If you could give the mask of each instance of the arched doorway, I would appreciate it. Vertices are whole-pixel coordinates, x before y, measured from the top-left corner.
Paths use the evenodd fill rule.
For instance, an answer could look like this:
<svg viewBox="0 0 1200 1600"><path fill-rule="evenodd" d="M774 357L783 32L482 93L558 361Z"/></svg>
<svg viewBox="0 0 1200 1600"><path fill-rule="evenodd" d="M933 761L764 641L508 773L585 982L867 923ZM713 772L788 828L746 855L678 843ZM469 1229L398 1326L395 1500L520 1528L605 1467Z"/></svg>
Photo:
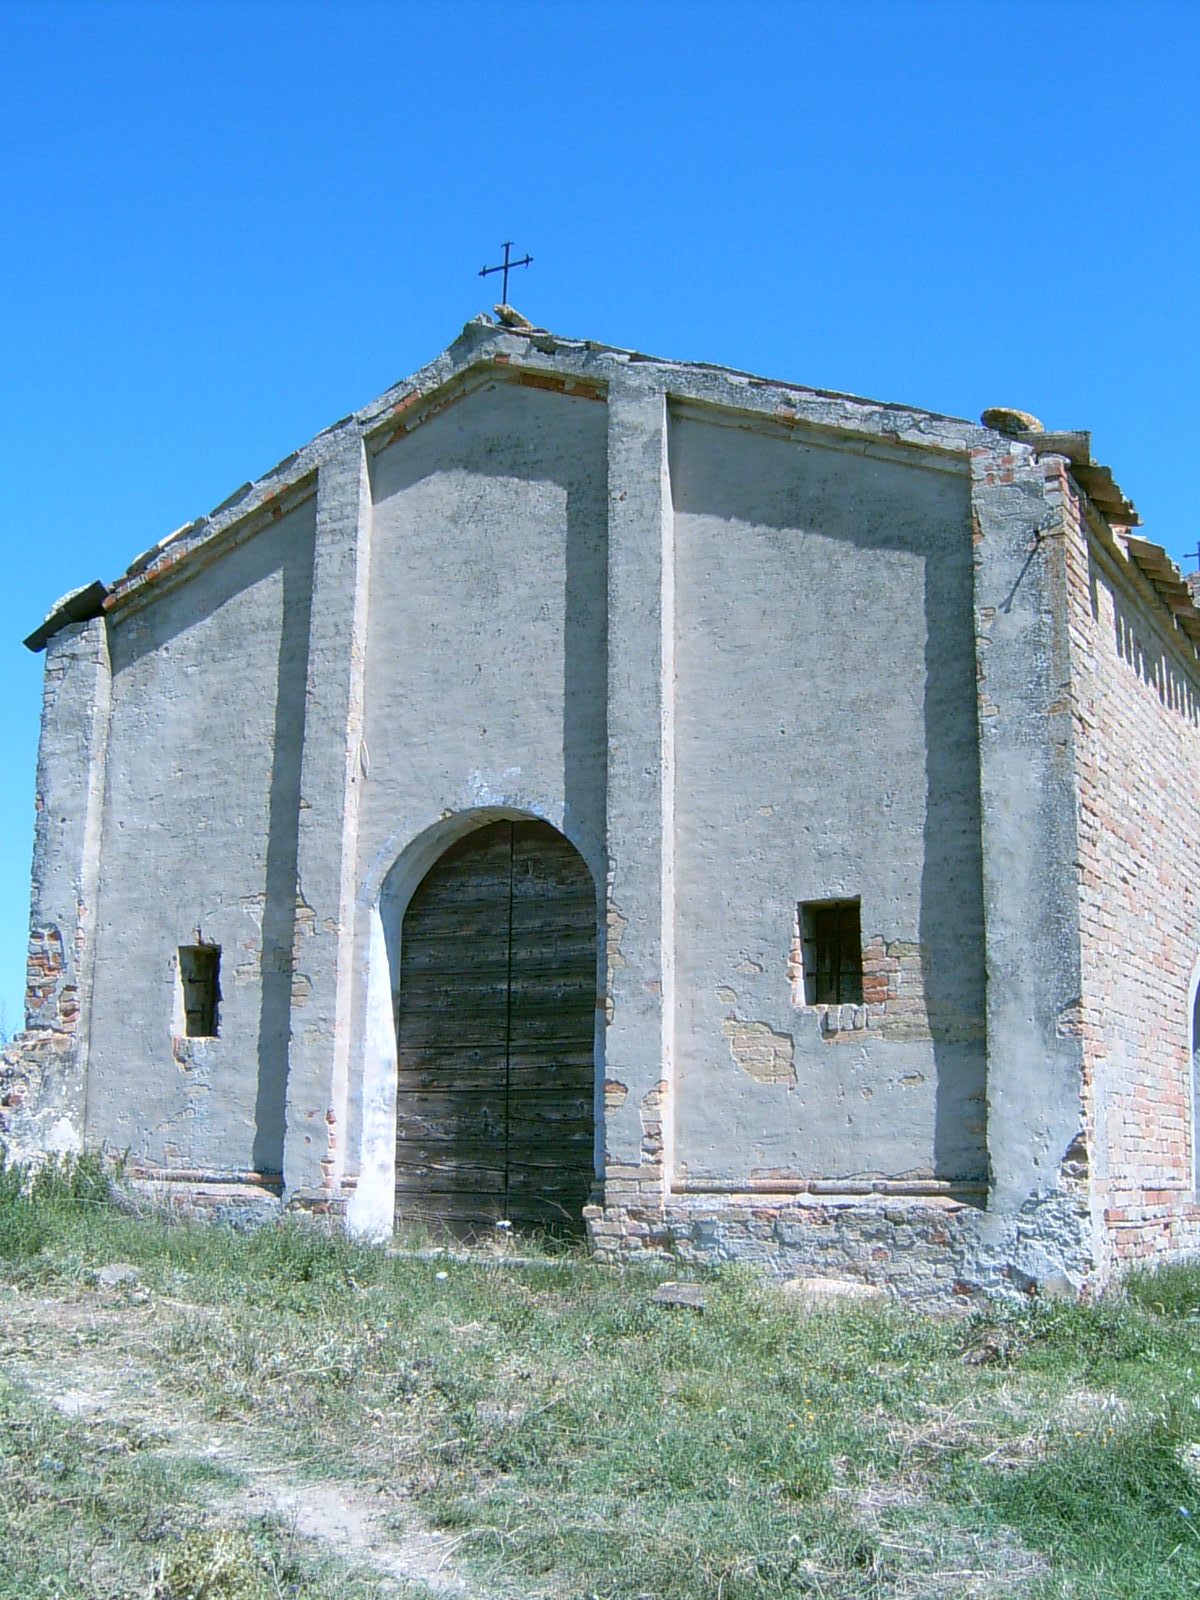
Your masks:
<svg viewBox="0 0 1200 1600"><path fill-rule="evenodd" d="M396 1003L397 1077L396 1214L426 1218L461 1231L498 1222L579 1232L594 1173L594 1022L596 987L596 903L591 874L572 844L541 821L506 819L479 828L448 848L416 887L403 918Z"/></svg>

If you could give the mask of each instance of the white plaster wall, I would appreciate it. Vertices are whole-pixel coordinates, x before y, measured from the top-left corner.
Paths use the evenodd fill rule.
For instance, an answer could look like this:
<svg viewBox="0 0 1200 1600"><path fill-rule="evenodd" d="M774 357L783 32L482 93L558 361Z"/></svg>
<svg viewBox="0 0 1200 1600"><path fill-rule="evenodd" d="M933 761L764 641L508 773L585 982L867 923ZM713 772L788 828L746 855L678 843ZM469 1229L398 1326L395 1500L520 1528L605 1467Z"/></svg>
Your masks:
<svg viewBox="0 0 1200 1600"><path fill-rule="evenodd" d="M311 500L150 601L111 630L113 682L85 1137L172 1167L278 1172L281 1167L296 894L296 837L310 611L314 517ZM221 945L220 1036L173 1047L176 950L196 938Z"/></svg>
<svg viewBox="0 0 1200 1600"><path fill-rule="evenodd" d="M824 444L817 435L782 437L676 416L670 428L676 587L676 1177L696 1185L771 1178L926 1177L975 1180L986 1172L983 937L969 499L965 475ZM902 1039L866 1032L833 1044L821 1036L817 1014L794 1003L786 969L798 901L861 897L863 936L920 945L923 987L932 1009L930 1037ZM723 1023L763 1023L791 1052L795 1081L758 1082L735 1059Z"/></svg>

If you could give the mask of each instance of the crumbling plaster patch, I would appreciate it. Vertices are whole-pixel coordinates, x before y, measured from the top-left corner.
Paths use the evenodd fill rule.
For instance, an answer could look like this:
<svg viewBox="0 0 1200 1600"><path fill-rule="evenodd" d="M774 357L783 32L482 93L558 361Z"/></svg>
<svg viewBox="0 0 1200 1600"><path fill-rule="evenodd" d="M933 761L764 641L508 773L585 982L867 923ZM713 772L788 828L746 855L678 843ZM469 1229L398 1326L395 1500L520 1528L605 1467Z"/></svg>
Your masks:
<svg viewBox="0 0 1200 1600"><path fill-rule="evenodd" d="M26 1010L31 1026L37 1028L47 1026L69 1033L73 1032L78 1019L78 996L76 986L62 981L66 972L64 942L60 928L52 923L31 930L27 959ZM54 1004L50 1010L45 1010L52 1000Z"/></svg>
<svg viewBox="0 0 1200 1600"><path fill-rule="evenodd" d="M795 1085L794 1042L792 1035L778 1033L762 1021L745 1021L732 1012L721 1021L722 1032L727 1041L733 1061L745 1073L759 1083Z"/></svg>

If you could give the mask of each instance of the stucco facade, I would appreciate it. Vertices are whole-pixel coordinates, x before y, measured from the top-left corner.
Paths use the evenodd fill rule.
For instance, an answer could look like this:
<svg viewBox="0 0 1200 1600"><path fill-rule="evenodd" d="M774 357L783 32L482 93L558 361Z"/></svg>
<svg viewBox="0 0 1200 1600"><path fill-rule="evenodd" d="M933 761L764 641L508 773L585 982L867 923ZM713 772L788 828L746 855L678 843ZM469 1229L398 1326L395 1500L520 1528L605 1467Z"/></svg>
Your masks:
<svg viewBox="0 0 1200 1600"><path fill-rule="evenodd" d="M1161 552L1128 533L1137 516L1075 436L996 428L477 321L434 363L142 558L119 581L68 596L29 641L46 650L26 1030L8 1056L4 1136L16 1151L104 1144L140 1178L219 1203L318 1207L368 1237L390 1234L397 1212L397 1141L445 1138L436 1112L462 1085L405 1049L401 964L415 983L426 953L404 945L405 909L449 851L500 821L547 824L568 842L594 886L596 975L589 1106L570 1114L594 1142L594 1186L577 1218L602 1254L751 1258L771 1270L860 1275L926 1301L979 1290L1087 1290L1124 1260L1196 1247L1194 1019L1200 959L1199 614ZM447 1049L474 1025L444 983L447 961L472 994L474 942L439 952ZM525 1086L552 1163L556 1109L552 1044ZM509 883L505 1047L514 1061L514 892ZM531 972L552 996L555 936L533 931ZM465 1194L478 1140L449 1152Z"/></svg>

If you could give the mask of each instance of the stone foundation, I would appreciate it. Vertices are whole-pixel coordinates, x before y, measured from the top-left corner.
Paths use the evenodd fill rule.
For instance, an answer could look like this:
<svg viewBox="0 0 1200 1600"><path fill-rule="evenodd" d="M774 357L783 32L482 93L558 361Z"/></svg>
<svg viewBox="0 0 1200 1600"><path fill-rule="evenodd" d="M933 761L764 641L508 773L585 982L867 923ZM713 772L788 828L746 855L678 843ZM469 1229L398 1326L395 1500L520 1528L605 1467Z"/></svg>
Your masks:
<svg viewBox="0 0 1200 1600"><path fill-rule="evenodd" d="M651 1201L588 1206L583 1214L595 1255L615 1264L667 1257L694 1267L740 1261L773 1276L849 1279L888 1289L907 1303L933 1308L986 1296L1091 1295L1099 1286L1098 1266L1089 1243L1090 1223L1086 1198L1065 1188L1030 1201L1015 1218L1001 1222L973 1204L942 1195L673 1195L664 1206Z"/></svg>
<svg viewBox="0 0 1200 1600"><path fill-rule="evenodd" d="M0 1143L8 1163L37 1165L49 1155L76 1153L81 1146L73 1120L62 1114L62 1101L56 1089L73 1069L75 1037L63 1031L46 1029L20 1032L0 1052Z"/></svg>

